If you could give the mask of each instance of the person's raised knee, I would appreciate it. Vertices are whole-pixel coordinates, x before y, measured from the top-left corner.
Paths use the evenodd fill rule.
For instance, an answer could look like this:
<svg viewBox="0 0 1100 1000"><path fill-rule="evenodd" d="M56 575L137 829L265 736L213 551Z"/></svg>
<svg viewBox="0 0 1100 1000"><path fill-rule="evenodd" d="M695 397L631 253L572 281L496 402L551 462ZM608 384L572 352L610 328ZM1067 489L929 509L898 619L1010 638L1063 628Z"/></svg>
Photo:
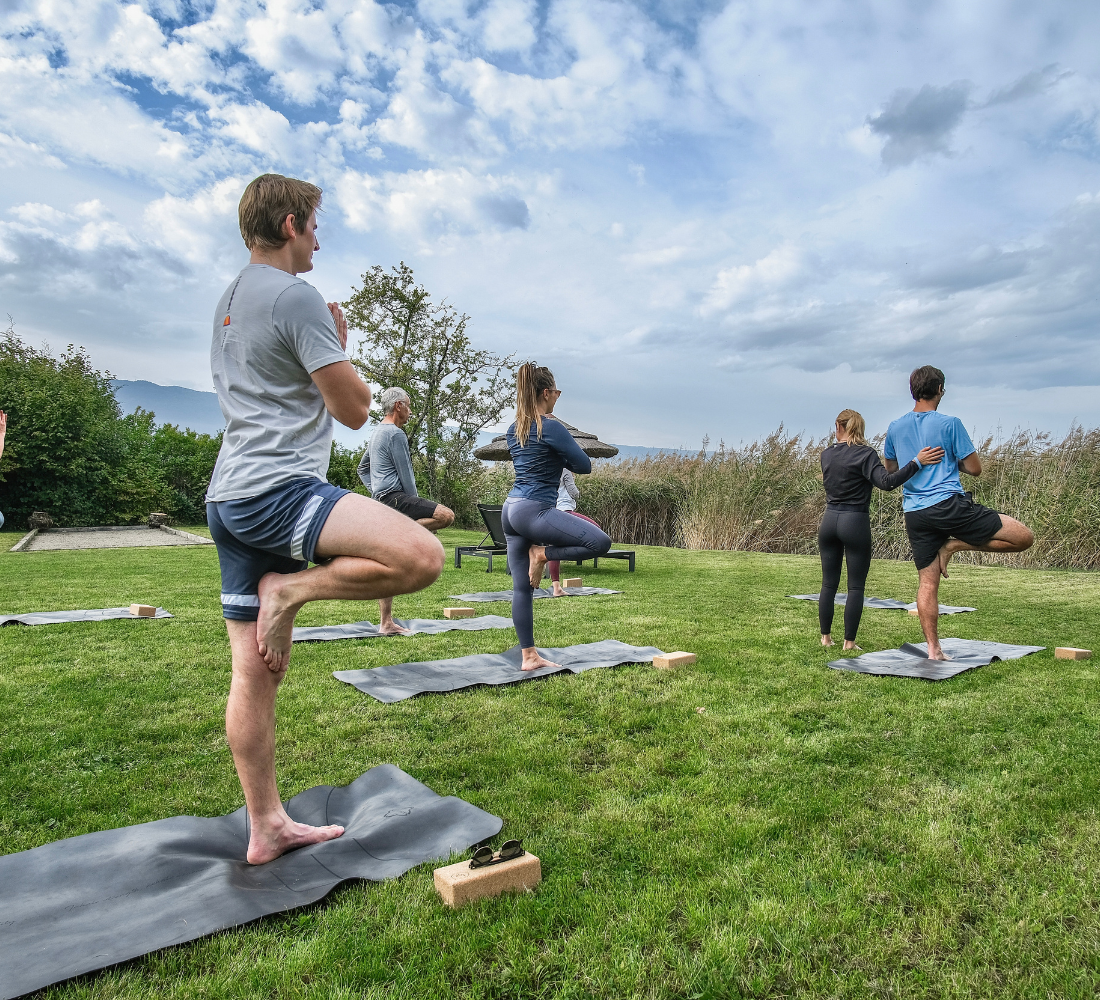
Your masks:
<svg viewBox="0 0 1100 1000"><path fill-rule="evenodd" d="M420 590L434 583L442 573L445 557L443 546L433 535L425 533L423 537L418 537L410 547L405 564L405 570L411 590Z"/></svg>

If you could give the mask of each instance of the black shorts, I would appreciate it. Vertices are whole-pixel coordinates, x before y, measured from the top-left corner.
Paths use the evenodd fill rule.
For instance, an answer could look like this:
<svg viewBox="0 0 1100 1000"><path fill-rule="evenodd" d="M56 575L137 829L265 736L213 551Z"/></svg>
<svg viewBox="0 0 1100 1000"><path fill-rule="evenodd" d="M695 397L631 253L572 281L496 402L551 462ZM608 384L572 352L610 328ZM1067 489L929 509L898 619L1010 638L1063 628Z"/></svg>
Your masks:
<svg viewBox="0 0 1100 1000"><path fill-rule="evenodd" d="M918 510L905 512L905 523L916 566L920 570L932 564L942 546L952 537L972 545L980 546L988 543L1002 527L1001 517L998 512L974 502L970 493L955 495L932 506Z"/></svg>
<svg viewBox="0 0 1100 1000"><path fill-rule="evenodd" d="M397 490L393 490L383 495L373 498L414 520L420 520L434 517L437 505L434 501Z"/></svg>

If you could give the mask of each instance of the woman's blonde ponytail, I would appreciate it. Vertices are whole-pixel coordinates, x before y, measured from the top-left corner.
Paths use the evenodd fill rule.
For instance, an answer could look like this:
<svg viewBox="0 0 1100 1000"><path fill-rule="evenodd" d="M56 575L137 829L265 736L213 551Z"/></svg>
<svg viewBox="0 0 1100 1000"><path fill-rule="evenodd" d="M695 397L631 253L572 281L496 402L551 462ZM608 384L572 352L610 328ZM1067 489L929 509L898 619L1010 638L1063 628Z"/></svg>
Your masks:
<svg viewBox="0 0 1100 1000"><path fill-rule="evenodd" d="M548 368L536 366L533 362L527 362L520 366L517 375L517 395L515 429L516 438L521 448L526 446L530 433L531 423L535 423L537 436L541 440L542 432L542 416L538 411L538 399L544 389L554 389L556 385L553 374Z"/></svg>
<svg viewBox="0 0 1100 1000"><path fill-rule="evenodd" d="M836 417L836 423L844 428L847 435L847 444L850 446L854 444L859 445L868 445L865 436L865 421L861 414L851 409L845 409Z"/></svg>

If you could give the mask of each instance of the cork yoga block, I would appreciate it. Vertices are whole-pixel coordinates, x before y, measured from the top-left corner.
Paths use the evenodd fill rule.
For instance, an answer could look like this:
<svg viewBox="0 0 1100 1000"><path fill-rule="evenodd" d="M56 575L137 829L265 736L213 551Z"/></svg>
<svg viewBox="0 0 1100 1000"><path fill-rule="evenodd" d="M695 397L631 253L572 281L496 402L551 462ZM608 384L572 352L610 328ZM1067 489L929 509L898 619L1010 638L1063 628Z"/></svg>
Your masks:
<svg viewBox="0 0 1100 1000"><path fill-rule="evenodd" d="M1057 647L1055 650L1055 657L1059 659L1074 660L1083 660L1091 658L1092 654L1092 650L1070 647Z"/></svg>
<svg viewBox="0 0 1100 1000"><path fill-rule="evenodd" d="M541 882L541 867L539 859L530 853L525 853L519 857L493 865L471 869L468 860L434 870L434 884L444 904L452 908L457 908L478 899L495 897L510 891L519 892L531 890Z"/></svg>
<svg viewBox="0 0 1100 1000"><path fill-rule="evenodd" d="M672 669L676 667L695 663L697 659L696 654L680 651L664 654L653 657L653 665L659 669Z"/></svg>
<svg viewBox="0 0 1100 1000"><path fill-rule="evenodd" d="M156 613L156 607L142 604L131 604L129 608L131 615L138 617L154 617Z"/></svg>
<svg viewBox="0 0 1100 1000"><path fill-rule="evenodd" d="M474 608L466 608L456 607L454 608L444 608L444 619L451 619L472 618L477 614Z"/></svg>
<svg viewBox="0 0 1100 1000"><path fill-rule="evenodd" d="M566 588L579 588L583 586L583 582L582 578L569 578L562 581L562 586Z"/></svg>

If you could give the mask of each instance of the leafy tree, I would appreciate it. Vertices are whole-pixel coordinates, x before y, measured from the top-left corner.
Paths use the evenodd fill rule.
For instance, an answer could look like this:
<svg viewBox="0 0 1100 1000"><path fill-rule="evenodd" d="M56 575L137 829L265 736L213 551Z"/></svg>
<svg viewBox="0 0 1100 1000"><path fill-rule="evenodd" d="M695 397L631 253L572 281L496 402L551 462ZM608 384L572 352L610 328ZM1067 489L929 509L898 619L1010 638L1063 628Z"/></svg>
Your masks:
<svg viewBox="0 0 1100 1000"><path fill-rule="evenodd" d="M103 524L105 512L112 507L116 473L124 460L124 442L119 432L120 413L106 373L95 370L86 352L71 345L59 359L21 343L10 327L0 338L0 407L9 413L7 445L0 467L0 507L14 524L23 523L34 508L48 511L58 524Z"/></svg>
<svg viewBox="0 0 1100 1000"><path fill-rule="evenodd" d="M351 449L343 447L334 440L331 445L330 460L328 472L328 481L334 485L365 495L367 491L358 475L358 465L362 455L362 449Z"/></svg>
<svg viewBox="0 0 1100 1000"><path fill-rule="evenodd" d="M62 526L101 525L142 522L152 510L163 511L182 523L205 523L204 496L220 446L220 438L167 426L155 427L155 414L141 410L124 417L112 392L110 373L96 370L86 352L71 345L60 358L22 343L11 328L0 334L0 407L10 414L6 450L0 462L0 506L13 527L22 524L33 510L45 510Z"/></svg>
<svg viewBox="0 0 1100 1000"><path fill-rule="evenodd" d="M350 327L363 335L352 363L372 382L386 387L400 386L409 392L413 415L406 427L415 471L425 495L454 509L463 522L469 522L473 506L472 485L479 479L480 467L472 455L479 431L497 422L514 397L516 365L512 355L505 357L474 348L466 331L469 318L445 302L434 304L427 290L415 282L413 270L403 262L387 272L378 264L362 275L362 284L344 305Z"/></svg>

